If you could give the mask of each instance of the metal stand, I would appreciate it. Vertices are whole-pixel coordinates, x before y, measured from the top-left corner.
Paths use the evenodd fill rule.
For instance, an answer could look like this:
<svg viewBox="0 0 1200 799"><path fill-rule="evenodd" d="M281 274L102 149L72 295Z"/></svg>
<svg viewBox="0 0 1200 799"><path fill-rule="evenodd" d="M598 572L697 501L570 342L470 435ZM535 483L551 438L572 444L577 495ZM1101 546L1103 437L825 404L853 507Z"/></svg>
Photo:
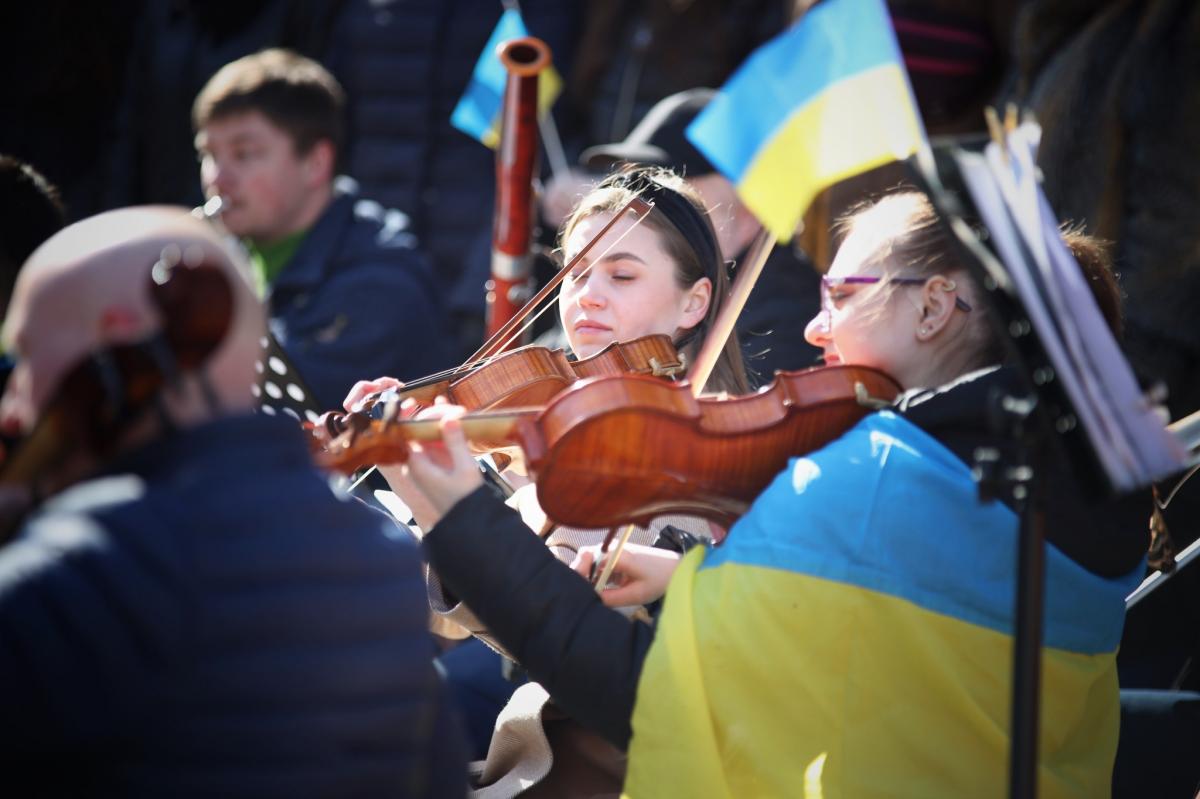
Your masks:
<svg viewBox="0 0 1200 799"><path fill-rule="evenodd" d="M1017 548L1017 587L1016 592L1010 746L1009 795L1015 799L1031 799L1037 795L1037 756L1040 710L1040 687L1044 609L1045 571L1045 540L1041 459L1042 448L1035 413L1036 399L1000 395L992 398L992 427L997 434L1018 444L1015 456L1004 463L999 452L991 448L976 451L974 472L982 499L989 500L1005 495L1011 496L1020 520Z"/></svg>

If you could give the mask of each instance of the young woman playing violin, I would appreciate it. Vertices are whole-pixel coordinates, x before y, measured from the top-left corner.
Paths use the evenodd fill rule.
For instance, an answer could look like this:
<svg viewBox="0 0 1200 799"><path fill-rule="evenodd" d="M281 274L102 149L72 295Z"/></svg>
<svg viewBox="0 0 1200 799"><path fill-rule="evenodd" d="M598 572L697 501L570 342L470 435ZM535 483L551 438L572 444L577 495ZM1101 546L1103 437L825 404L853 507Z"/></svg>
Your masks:
<svg viewBox="0 0 1200 799"><path fill-rule="evenodd" d="M616 614L545 550L523 544L515 517L482 487L452 410L432 409L443 418L444 447L414 447L407 471L437 514L424 547L446 585L471 606L566 712L623 748L631 739L628 795L798 795L815 785L827 796L889 795L944 796L994 794L1005 784L1016 517L1009 498L981 503L968 465L976 447L1010 448L987 424L990 395L1016 386L975 286L923 195L912 192L889 197L849 218L846 239L825 281L825 305L807 331L830 363L858 363L885 368L909 390L892 410L870 415L833 443L791 463L714 550L695 549L675 571L657 631ZM1052 454L1043 465L1057 494L1046 510L1048 551L1040 778L1043 795L1101 796L1108 792L1118 719L1114 656L1127 591L1136 583L1146 543L1138 501L1088 505L1068 465ZM1112 278L1091 278L1102 305L1114 305Z"/></svg>
<svg viewBox="0 0 1200 799"><path fill-rule="evenodd" d="M635 196L654 204L654 208L642 221L629 211L600 238L564 279L558 295L558 313L572 354L580 360L594 355L610 344L653 334L670 335L686 363L694 358L727 293L728 280L715 235L699 197L677 176L662 169L635 169L616 173L584 197L564 224L559 238L564 262L570 263ZM609 531L547 526L529 485L521 488L509 503L518 508L529 527L541 535L541 543L524 528L519 534L567 564L581 547L600 542ZM442 588L435 568L430 576L430 602L439 620L437 631L450 634L446 620L502 649L471 610ZM744 395L749 389L736 337L729 338L707 385L710 391ZM704 539L710 535L706 521L686 516L664 516L634 532L630 540L650 547L667 526ZM419 492L414 492L398 468L380 467L398 495L410 505L419 526L427 530L432 522ZM469 647L445 655L452 671L485 669L484 678L472 693L483 692L492 673L499 675L499 661L477 664L478 652ZM394 379L383 378L357 384L345 401L346 410L353 410L369 394L399 385ZM467 714L481 750L486 751L494 720L482 712Z"/></svg>

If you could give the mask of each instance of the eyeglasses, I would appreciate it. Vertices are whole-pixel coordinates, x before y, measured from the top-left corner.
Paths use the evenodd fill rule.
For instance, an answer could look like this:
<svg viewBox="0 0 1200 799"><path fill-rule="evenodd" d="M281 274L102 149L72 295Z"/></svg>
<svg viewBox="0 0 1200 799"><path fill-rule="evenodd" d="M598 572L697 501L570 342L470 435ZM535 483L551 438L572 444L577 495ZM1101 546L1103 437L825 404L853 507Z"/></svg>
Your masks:
<svg viewBox="0 0 1200 799"><path fill-rule="evenodd" d="M832 312L833 306L832 291L845 285L873 285L885 281L885 285L923 285L927 282L928 278L906 277L899 277L885 278L881 276L861 276L831 277L822 275L821 280L821 309L827 312ZM972 307L958 296L955 296L955 307L965 312L972 312ZM952 282L949 288L953 288Z"/></svg>

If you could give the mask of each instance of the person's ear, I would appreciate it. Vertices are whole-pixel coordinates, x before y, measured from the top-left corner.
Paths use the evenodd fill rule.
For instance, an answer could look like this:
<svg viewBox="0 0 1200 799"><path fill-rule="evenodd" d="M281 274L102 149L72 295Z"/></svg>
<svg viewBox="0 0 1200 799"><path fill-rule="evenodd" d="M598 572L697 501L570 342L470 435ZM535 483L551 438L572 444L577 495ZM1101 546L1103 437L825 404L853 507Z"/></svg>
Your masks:
<svg viewBox="0 0 1200 799"><path fill-rule="evenodd" d="M921 313L916 330L916 338L920 341L927 341L937 337L949 324L954 314L957 283L944 275L936 275L925 282L921 292Z"/></svg>
<svg viewBox="0 0 1200 799"><path fill-rule="evenodd" d="M304 159L307 173L310 181L313 185L320 185L331 181L334 177L336 153L333 143L327 139L322 139L314 144Z"/></svg>
<svg viewBox="0 0 1200 799"><path fill-rule="evenodd" d="M712 296L712 284L709 278L705 277L696 281L687 291L680 321L678 326L683 329L691 329L702 322L708 311Z"/></svg>

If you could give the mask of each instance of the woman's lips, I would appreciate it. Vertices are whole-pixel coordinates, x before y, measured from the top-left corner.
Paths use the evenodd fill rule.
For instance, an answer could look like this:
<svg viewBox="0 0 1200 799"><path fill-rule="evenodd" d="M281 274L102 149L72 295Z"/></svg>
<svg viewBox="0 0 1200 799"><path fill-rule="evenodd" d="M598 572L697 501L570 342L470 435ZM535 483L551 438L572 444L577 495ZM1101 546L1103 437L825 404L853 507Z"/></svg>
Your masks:
<svg viewBox="0 0 1200 799"><path fill-rule="evenodd" d="M589 320L585 321L576 322L573 327L577 333L589 334L595 334L611 332L611 327Z"/></svg>

